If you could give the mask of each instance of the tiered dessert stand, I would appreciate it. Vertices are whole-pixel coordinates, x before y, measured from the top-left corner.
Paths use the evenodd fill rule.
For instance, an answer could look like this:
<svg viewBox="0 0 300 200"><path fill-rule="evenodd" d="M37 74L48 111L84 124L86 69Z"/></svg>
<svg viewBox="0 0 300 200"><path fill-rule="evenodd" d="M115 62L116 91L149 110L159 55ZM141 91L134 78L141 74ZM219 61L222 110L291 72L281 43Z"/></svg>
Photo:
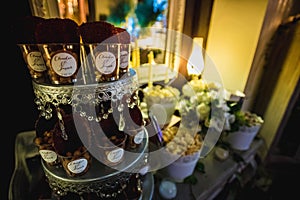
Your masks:
<svg viewBox="0 0 300 200"><path fill-rule="evenodd" d="M151 173L140 173L147 165L148 142L149 142L147 129L145 127L143 140L139 146L133 149L129 147L125 148L123 161L114 166L108 166L95 158L95 152L90 152L93 157L89 170L84 174L79 176L71 177L65 172L62 166L53 166L49 165L41 158L41 166L46 177L53 194L59 197L63 197L69 194L74 194L83 199L90 194L100 199L106 199L114 198L125 189L129 187L137 188L140 193L139 199L151 199L153 188L153 178ZM50 85L37 83L33 80L33 88L36 98L35 102L42 115L46 118L51 118L52 109L64 105L71 105L73 111L78 113L89 121L106 120L97 118L96 115L90 114L84 111L83 106L93 106L97 105L104 100L109 100L117 106L112 109L117 109L122 114L119 104L123 106L132 106L130 101L126 101L128 105L123 105L125 96L132 96L133 93L136 92L139 86L136 73L133 69L130 69L128 74L116 81L96 84L84 85ZM129 183L133 175L136 179L136 183ZM13 184L21 184L18 180Z"/></svg>

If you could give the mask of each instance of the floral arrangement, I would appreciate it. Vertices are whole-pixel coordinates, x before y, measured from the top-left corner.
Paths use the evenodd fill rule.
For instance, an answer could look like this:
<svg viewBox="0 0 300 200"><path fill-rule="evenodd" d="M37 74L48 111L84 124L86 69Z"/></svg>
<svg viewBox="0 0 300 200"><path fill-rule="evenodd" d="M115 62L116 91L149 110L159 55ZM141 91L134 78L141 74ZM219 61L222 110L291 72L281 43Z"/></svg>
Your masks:
<svg viewBox="0 0 300 200"><path fill-rule="evenodd" d="M231 119L232 120L227 120L227 124L228 128L224 130L218 143L228 146L232 149L239 150L248 150L250 147L252 142L257 135L264 121L261 117L256 114L249 111L244 111L240 109L235 110L235 108Z"/></svg>
<svg viewBox="0 0 300 200"><path fill-rule="evenodd" d="M218 142L225 142L227 141L225 136L232 135L229 137L236 135L245 135L239 133L257 133L264 121L259 115L241 109L241 99L231 98L232 94L215 82L208 82L201 78L193 77L193 79L183 85L177 106L181 119L180 127L183 126L187 131L182 135L187 135L187 133L192 133L198 135L200 135L203 140L207 133L209 136L206 142L206 149L203 153L208 152ZM169 135L167 130L163 135L166 146L174 152L181 152L180 148L174 148L182 143L173 142L172 137L168 137ZM232 147L241 150L245 150L249 146L242 146L241 148L238 146L232 145ZM195 139L188 138L188 141L194 141ZM226 142L231 144L231 139ZM180 139L181 142L186 140ZM230 98L228 98L228 94L230 94Z"/></svg>
<svg viewBox="0 0 300 200"><path fill-rule="evenodd" d="M258 116L257 114L247 111L242 111L240 107L232 106L230 101L225 97L228 95L228 91L222 88L219 83L213 82L208 82L203 79L195 78L182 86L182 95L179 102L178 109L180 115L185 117L187 120L181 122L188 126L192 126L196 125L191 123L196 120L189 120L197 118L199 122L199 132L203 133L207 132L208 128L213 128L220 132L224 132L228 133L243 129L246 131L251 131L258 128L264 121L261 116Z"/></svg>
<svg viewBox="0 0 300 200"><path fill-rule="evenodd" d="M200 132L205 133L208 128L213 128L220 132L223 130L226 116L231 115L229 112L230 110L225 100L225 94L222 88L219 83L213 82L207 82L200 78L194 78L182 87L182 96L178 106L178 108L180 115L186 117L188 120L182 123L191 123L190 119L194 119L197 117L200 127L199 125ZM190 118L185 116L190 115Z"/></svg>
<svg viewBox="0 0 300 200"><path fill-rule="evenodd" d="M247 132L247 131L250 132L259 128L264 122L264 121L261 116L258 115L249 111L238 110L233 113L233 118L229 121L230 125L230 128L226 130L228 131L226 132L234 132L240 130Z"/></svg>

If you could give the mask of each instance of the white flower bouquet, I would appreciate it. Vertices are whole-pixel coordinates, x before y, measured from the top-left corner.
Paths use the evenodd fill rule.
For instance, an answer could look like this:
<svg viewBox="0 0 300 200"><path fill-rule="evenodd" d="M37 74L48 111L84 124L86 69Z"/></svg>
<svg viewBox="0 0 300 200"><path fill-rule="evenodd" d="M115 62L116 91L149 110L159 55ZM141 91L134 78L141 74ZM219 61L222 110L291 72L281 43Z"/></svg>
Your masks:
<svg viewBox="0 0 300 200"><path fill-rule="evenodd" d="M227 112L230 110L225 100L224 96L224 91L221 86L217 83L213 82L208 83L202 79L194 79L185 84L182 88L182 95L178 107L179 112L181 116L186 116L190 115L184 123L191 127L191 123L195 121L195 117L200 126L200 132L204 132L209 128L214 128L220 132L224 129L225 119L231 113ZM188 120L192 118L194 120Z"/></svg>

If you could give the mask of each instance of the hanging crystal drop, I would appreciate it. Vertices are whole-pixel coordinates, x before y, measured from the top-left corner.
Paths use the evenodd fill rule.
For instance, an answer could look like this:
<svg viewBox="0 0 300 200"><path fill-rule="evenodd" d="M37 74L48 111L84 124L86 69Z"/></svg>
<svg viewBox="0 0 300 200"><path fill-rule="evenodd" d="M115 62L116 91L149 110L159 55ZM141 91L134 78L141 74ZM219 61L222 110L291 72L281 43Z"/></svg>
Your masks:
<svg viewBox="0 0 300 200"><path fill-rule="evenodd" d="M51 113L52 112L52 108L49 106L46 110L46 112Z"/></svg>
<svg viewBox="0 0 300 200"><path fill-rule="evenodd" d="M51 119L52 115L45 115L45 119L47 120Z"/></svg>
<svg viewBox="0 0 300 200"><path fill-rule="evenodd" d="M122 105L121 103L118 107L118 111L121 112L123 111L124 107L123 103Z"/></svg>
<svg viewBox="0 0 300 200"><path fill-rule="evenodd" d="M68 135L66 133L63 120L61 113L60 114L59 109L57 109L57 115L59 120L58 121L60 128L62 132L62 135L61 135L64 140L68 140Z"/></svg>
<svg viewBox="0 0 300 200"><path fill-rule="evenodd" d="M95 120L96 122L100 122L101 121L101 117L96 117Z"/></svg>
<svg viewBox="0 0 300 200"><path fill-rule="evenodd" d="M36 99L35 102L35 104L40 105L42 104L40 100L38 99Z"/></svg>
<svg viewBox="0 0 300 200"><path fill-rule="evenodd" d="M67 98L63 98L61 101L63 105L64 103L64 105L68 104L68 99Z"/></svg>
<svg viewBox="0 0 300 200"><path fill-rule="evenodd" d="M106 114L103 114L103 119L107 119L108 118L108 114L104 113Z"/></svg>
<svg viewBox="0 0 300 200"><path fill-rule="evenodd" d="M94 119L93 116L88 116L88 121L92 121Z"/></svg>
<svg viewBox="0 0 300 200"><path fill-rule="evenodd" d="M51 111L47 110L45 111L46 115L49 115L53 112Z"/></svg>
<svg viewBox="0 0 300 200"><path fill-rule="evenodd" d="M59 125L62 132L62 137L64 140L68 140L68 135L66 133L64 125L61 121L59 121Z"/></svg>
<svg viewBox="0 0 300 200"><path fill-rule="evenodd" d="M80 116L83 117L87 116L86 115L86 112L82 112L84 111L80 112Z"/></svg>
<svg viewBox="0 0 300 200"><path fill-rule="evenodd" d="M122 131L124 130L125 126L125 122L124 117L122 112L120 113L119 124L119 130Z"/></svg>

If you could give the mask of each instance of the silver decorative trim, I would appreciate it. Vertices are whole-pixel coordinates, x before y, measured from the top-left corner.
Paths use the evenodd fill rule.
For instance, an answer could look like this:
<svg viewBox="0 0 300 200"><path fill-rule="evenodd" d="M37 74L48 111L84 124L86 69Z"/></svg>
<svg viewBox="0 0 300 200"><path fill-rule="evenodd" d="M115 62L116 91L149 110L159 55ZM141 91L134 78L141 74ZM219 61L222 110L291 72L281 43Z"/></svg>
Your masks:
<svg viewBox="0 0 300 200"><path fill-rule="evenodd" d="M125 75L120 79L116 81L85 85L51 85L41 84L33 81L33 87L34 93L36 97L35 102L39 109L42 113L41 114L47 118L52 118L52 110L51 105L57 108L61 105L71 105L75 111L82 112L81 115L86 117L90 120L97 120L95 116L88 116L82 110L82 106L96 106L106 101L111 101L114 105L119 105L125 96L130 97L139 87L138 79L136 73L133 69L129 69L128 75ZM127 106L132 106L129 102ZM107 111L112 113L112 110Z"/></svg>

